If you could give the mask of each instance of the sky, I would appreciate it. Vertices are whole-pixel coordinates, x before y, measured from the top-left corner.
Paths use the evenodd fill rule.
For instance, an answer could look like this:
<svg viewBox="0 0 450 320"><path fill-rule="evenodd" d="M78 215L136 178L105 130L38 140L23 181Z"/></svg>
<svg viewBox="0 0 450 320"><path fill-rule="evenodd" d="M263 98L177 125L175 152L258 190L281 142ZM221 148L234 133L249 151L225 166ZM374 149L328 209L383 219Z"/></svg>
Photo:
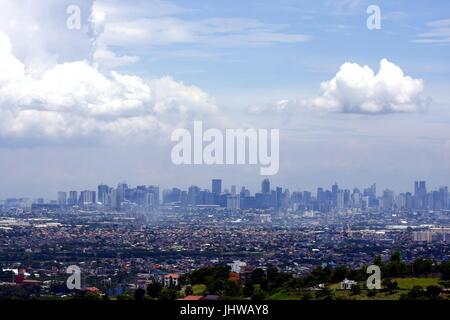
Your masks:
<svg viewBox="0 0 450 320"><path fill-rule="evenodd" d="M252 128L280 130L280 168L278 174L270 177L272 184L288 187L291 191L312 190L338 182L342 188L365 187L376 182L379 190L389 188L398 192L411 191L415 180L427 180L430 189L450 184L450 3L446 1L285 0L275 1L214 1L66 0L18 1L0 0L0 197L42 197L53 199L58 191L93 189L100 183L114 185L124 181L132 185L158 185L162 188L196 186L210 188L210 179L223 178L225 187L246 185L254 192L260 189L259 165L176 166L171 161L171 133L177 128L192 129L194 120L203 120L204 127L222 129ZM381 29L368 30L369 5L378 5L381 15Z"/></svg>

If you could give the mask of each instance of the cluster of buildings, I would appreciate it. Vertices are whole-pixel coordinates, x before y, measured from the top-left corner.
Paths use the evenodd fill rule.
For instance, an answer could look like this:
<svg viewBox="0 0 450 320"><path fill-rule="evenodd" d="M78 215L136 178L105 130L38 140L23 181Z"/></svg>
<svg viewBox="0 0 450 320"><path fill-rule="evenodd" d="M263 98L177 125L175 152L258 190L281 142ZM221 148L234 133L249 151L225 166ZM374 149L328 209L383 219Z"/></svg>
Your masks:
<svg viewBox="0 0 450 320"><path fill-rule="evenodd" d="M377 254L388 259L393 250L400 250L404 259L410 261L419 257L439 261L450 259L448 248L450 240L450 215L447 187L429 193L424 182L416 182L414 194L403 193L398 195L385 191L379 196L374 185L363 190L342 190L336 183L329 191L319 188L314 196L308 192L292 192L277 186L273 191L268 178L262 182L261 191L253 195L244 187L239 193L236 188L222 189L222 180L214 179L210 191L191 186L186 192L179 189L163 190L161 200L159 188L155 186L130 187L120 183L115 189L101 184L96 191L59 193L56 201L49 203L39 200L25 203L23 199L8 199L0 204L0 270L17 270L17 272L0 272L0 283L15 283L19 286L39 285L52 293L64 293L65 270L70 265L78 265L82 271L86 288L96 288L111 295L119 294L130 288L136 288L156 280L167 286L177 285L181 275L203 267L229 264L235 277L241 282L253 268L263 268L268 265L276 266L279 270L301 276L318 266L334 266L344 265L354 268L371 263ZM47 287L48 281L60 281L62 290L56 291L55 286Z"/></svg>
<svg viewBox="0 0 450 320"><path fill-rule="evenodd" d="M176 188L163 191L163 204L168 205L193 206L218 206L230 209L273 209L277 210L290 209L296 211L310 211L329 212L334 210L357 209L365 209L374 208L384 210L405 210L409 211L420 210L450 210L448 187L442 187L435 191L427 192L426 181L416 181L414 187L414 193L407 192L396 195L392 190L384 190L380 196L377 195L376 184L362 190L356 188L352 190L339 188L336 183L328 190L319 187L314 195L309 191L298 192L291 192L281 187L271 188L269 179L262 180L261 191L253 194L244 186L238 193L235 185L229 189L222 190L222 180L213 179L211 191L194 186L189 187L187 191Z"/></svg>
<svg viewBox="0 0 450 320"><path fill-rule="evenodd" d="M335 211L350 210L365 210L374 209L386 211L395 211L450 210L448 186L442 187L436 190L428 191L425 181L415 181L414 186L414 191L395 194L392 190L386 189L378 196L376 184L362 190L356 188L352 190L340 188L336 182L330 189L318 188L315 193L308 191L298 191L292 192L279 186L272 188L269 179L264 179L261 184L261 190L253 194L244 185L239 191L234 184L230 189L223 189L222 179L212 179L211 189L203 189L197 186L191 186L186 190L175 188L163 190L162 195L158 186L138 186L133 188L122 182L115 188L103 184L99 185L96 191L91 190L58 192L57 199L46 203L42 198L31 201L27 199L7 199L1 203L5 207L31 206L35 208L50 207L66 207L99 208L115 211L119 211L133 205L150 210L156 210L161 206L194 207L202 206L226 208L232 210L244 210L255 209L264 210L269 209L277 211L288 210L299 212L314 211L325 213Z"/></svg>

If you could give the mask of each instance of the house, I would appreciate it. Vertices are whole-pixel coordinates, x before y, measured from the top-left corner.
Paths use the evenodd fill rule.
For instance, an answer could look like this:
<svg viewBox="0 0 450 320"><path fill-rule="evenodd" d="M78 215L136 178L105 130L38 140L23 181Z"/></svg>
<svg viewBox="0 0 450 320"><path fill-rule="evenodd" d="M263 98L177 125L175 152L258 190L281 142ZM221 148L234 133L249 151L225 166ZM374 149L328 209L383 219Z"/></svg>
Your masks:
<svg viewBox="0 0 450 320"><path fill-rule="evenodd" d="M179 284L179 282L180 274L176 273L170 273L172 274L168 274L164 275L164 282L163 282L165 287L171 287L178 286Z"/></svg>
<svg viewBox="0 0 450 320"><path fill-rule="evenodd" d="M357 284L357 282L353 280L350 280L346 278L341 282L340 287L341 285L341 290L351 290L353 286Z"/></svg>

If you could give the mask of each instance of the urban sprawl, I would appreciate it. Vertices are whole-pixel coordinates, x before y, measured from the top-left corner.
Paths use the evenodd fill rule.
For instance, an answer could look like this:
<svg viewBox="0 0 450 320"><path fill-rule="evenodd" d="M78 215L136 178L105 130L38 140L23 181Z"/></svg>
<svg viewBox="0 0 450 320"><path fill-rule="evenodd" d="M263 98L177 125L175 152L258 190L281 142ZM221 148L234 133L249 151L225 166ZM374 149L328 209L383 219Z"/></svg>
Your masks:
<svg viewBox="0 0 450 320"><path fill-rule="evenodd" d="M378 261L384 274L392 277L383 287L392 294L399 277L433 279L430 275L445 280L448 275L450 252L450 206L448 186L429 191L424 180L415 182L413 191L397 194L387 189L378 194L375 184L367 188L346 190L335 184L329 189L318 188L316 192L292 192L281 187L272 188L269 179L263 179L260 191L253 194L245 187L224 189L221 179L213 179L209 191L193 185L186 190L176 188L161 191L157 186L128 186L125 182L113 187L102 184L95 190L58 192L56 200L15 198L0 201L0 298L91 297L121 298L141 296L158 299L217 299L225 297L276 298L291 294L307 299L314 292L330 294L330 285L339 284L341 289L350 289L364 278L363 268ZM81 269L81 289L71 290L66 286L67 268L76 265ZM433 292L419 286L414 286L418 295ZM448 283L435 283L441 292L447 292Z"/></svg>

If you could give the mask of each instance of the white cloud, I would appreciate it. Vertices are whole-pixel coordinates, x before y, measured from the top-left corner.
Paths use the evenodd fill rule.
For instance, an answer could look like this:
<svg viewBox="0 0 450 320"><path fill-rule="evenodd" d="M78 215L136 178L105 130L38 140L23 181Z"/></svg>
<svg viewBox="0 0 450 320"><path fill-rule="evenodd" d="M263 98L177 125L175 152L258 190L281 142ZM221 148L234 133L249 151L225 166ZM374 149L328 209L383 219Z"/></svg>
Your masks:
<svg viewBox="0 0 450 320"><path fill-rule="evenodd" d="M424 105L424 101L419 97L424 87L423 80L405 76L401 68L385 59L380 61L380 68L377 74L368 66L363 66L353 63L344 63L334 78L321 84L321 95L306 102L313 107L331 111L353 113L364 113L368 114L406 112L415 112L420 110Z"/></svg>
<svg viewBox="0 0 450 320"><path fill-rule="evenodd" d="M401 68L385 59L380 62L380 70L376 74L370 67L348 62L343 64L340 69L331 80L322 82L320 86L320 94L315 97L295 100L284 99L261 106L252 106L247 109L251 113L263 113L269 111L280 113L290 113L302 111L318 111L342 113L368 114L393 113L407 113L420 111L427 105L428 100L422 98L421 94L424 88L424 80L416 79L405 75Z"/></svg>
<svg viewBox="0 0 450 320"><path fill-rule="evenodd" d="M37 76L30 74L23 63L12 54L12 46L6 34L0 31L0 137L7 140L16 138L25 139L69 139L83 137L95 139L100 137L138 135L175 126L198 115L214 114L217 109L212 99L200 89L194 86L187 86L167 76L160 79L146 80L137 76L121 74L113 71L107 74L101 72L86 60L58 64Z"/></svg>
<svg viewBox="0 0 450 320"><path fill-rule="evenodd" d="M228 18L214 18L194 20L181 18L180 14L187 12L183 8L162 2L139 2L131 9L129 5L116 3L112 5L110 1L103 0L94 2L93 11L94 16L100 16L102 19L95 19L96 28L102 30L98 43L105 47L114 46L126 47L153 46L163 46L173 44L195 44L218 47L253 47L266 46L281 43L307 42L311 38L307 35L284 32L286 25L274 24L267 24L254 19Z"/></svg>
<svg viewBox="0 0 450 320"><path fill-rule="evenodd" d="M412 41L416 43L433 44L443 44L450 43L450 19L446 19L442 20L438 20L427 23L427 26L431 29L427 32L419 34L416 39Z"/></svg>

